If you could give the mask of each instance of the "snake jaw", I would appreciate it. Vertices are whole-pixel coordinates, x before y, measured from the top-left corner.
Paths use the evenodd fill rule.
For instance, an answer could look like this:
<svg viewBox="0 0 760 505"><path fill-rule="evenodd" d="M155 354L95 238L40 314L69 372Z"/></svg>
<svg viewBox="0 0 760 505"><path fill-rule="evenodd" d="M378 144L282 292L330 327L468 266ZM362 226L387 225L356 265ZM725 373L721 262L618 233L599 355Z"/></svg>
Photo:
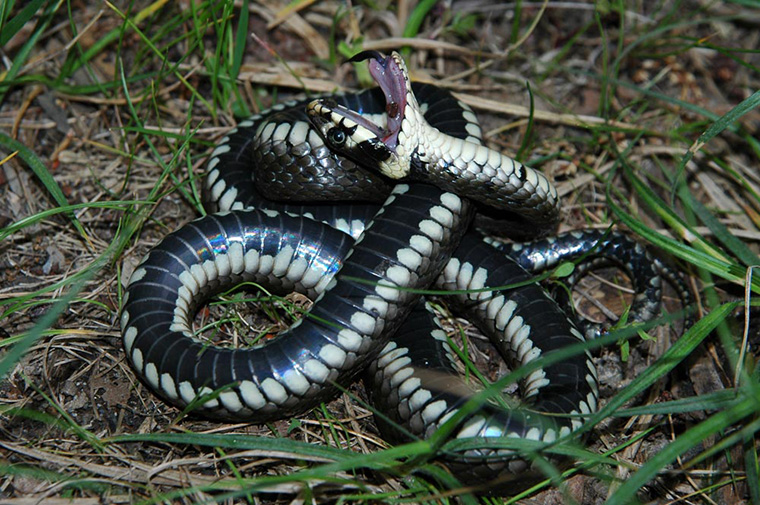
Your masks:
<svg viewBox="0 0 760 505"><path fill-rule="evenodd" d="M407 149L399 143L407 139L409 135L402 135L402 130L409 121L405 121L407 112L417 104L412 93L406 66L400 55L395 52L387 57L376 51L363 51L348 61L358 61L369 60L369 71L383 92L386 103L386 126L380 126L355 111L339 105L328 99L319 99L312 102L306 107L309 118L330 148L393 179L400 179L409 175L410 171Z"/></svg>
<svg viewBox="0 0 760 505"><path fill-rule="evenodd" d="M398 155L381 141L384 130L357 113L335 103L328 99L319 99L311 102L307 106L307 112L310 121L331 150L355 161L361 165L378 172L385 174L384 165L390 163L392 167L398 164Z"/></svg>

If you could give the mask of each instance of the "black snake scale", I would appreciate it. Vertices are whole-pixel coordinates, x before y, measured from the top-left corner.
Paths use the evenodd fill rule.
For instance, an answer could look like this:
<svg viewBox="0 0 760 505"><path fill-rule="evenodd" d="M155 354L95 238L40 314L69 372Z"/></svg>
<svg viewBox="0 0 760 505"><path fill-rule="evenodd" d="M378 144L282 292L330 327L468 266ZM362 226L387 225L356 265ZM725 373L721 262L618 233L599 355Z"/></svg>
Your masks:
<svg viewBox="0 0 760 505"><path fill-rule="evenodd" d="M584 336L517 262L470 229L474 207L461 193L480 199L470 185L489 179L486 201L511 213L527 214L540 234L557 220L556 191L542 175L480 145L480 129L471 111L441 89L427 85L406 86L406 115L399 119L396 151L413 162L406 170L417 170L434 157L443 190L428 184L439 176L417 173L417 179L399 185L338 154L325 138L358 144L372 139L341 107L380 123L389 111L387 81L383 90L335 96L326 101L290 103L242 122L222 140L209 159L206 193L215 213L192 222L163 239L138 265L125 292L121 321L126 356L141 378L163 399L182 408L192 403L196 412L209 417L261 422L302 413L331 397L365 370L375 407L383 413L389 438L427 437L456 413L473 392L456 373L448 340L415 290L433 287L454 292L448 299L496 343L513 367L525 365L553 351L584 341ZM589 355L582 353L527 374L520 387L531 410L499 408L488 403L458 426L455 437L519 437L550 442L571 434L598 406L597 376ZM195 310L210 296L244 281L257 283L278 294L297 291L315 300L310 313L272 341L247 349L216 348L196 339L191 326ZM621 235L568 234L540 241L548 255L531 245L513 247L512 253L526 268L546 267L597 249L632 250L630 265L647 295L638 297L640 318L649 318L659 309L660 277L641 248ZM451 464L464 463L467 473L485 479L500 473L519 474L531 464L506 451L481 449L450 457ZM370 63L394 70L404 63L374 55ZM525 280L527 285L502 292L493 289ZM405 152L407 137L425 148ZM273 202L271 195L313 204ZM372 169L390 175L372 159ZM364 144L364 154L379 150ZM306 105L315 127L308 124ZM338 197L345 203L323 202ZM424 99L418 105L414 93Z"/></svg>

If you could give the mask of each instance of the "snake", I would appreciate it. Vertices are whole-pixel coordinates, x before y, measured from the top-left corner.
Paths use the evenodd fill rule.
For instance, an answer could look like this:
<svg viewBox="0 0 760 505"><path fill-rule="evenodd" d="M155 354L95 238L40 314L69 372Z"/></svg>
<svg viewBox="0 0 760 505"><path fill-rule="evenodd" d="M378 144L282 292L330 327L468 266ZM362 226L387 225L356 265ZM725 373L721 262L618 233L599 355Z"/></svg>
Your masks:
<svg viewBox="0 0 760 505"><path fill-rule="evenodd" d="M560 204L557 190L544 175L485 145L473 110L439 87L411 82L403 58L371 51L358 54L352 61L368 60L369 72L380 87L357 93L338 94L282 104L237 124L210 154L204 188L208 214L165 236L137 265L125 290L120 317L125 355L140 379L162 400L208 418L262 423L305 413L363 376L384 437L395 442L428 437L451 422L453 439L512 437L550 444L574 434L597 409L599 398L597 373L588 350L531 369L519 382L526 408L510 407L488 400L472 411L460 412L478 390L459 375L455 350L421 290L450 292L445 301L487 335L514 370L586 340L573 319L534 279L534 272L594 251L625 264L641 292L634 300L636 318L648 319L658 312L661 280L655 264L640 245L618 234L572 233L547 238L558 222ZM221 348L200 340L193 331L193 316L207 299L243 282L259 284L276 295L297 291L314 300L310 312L274 338L247 348ZM441 457L463 479L519 478L536 465L514 451L485 445ZM512 234L534 238L530 244L508 246L485 238L476 224L484 211L498 216Z"/></svg>

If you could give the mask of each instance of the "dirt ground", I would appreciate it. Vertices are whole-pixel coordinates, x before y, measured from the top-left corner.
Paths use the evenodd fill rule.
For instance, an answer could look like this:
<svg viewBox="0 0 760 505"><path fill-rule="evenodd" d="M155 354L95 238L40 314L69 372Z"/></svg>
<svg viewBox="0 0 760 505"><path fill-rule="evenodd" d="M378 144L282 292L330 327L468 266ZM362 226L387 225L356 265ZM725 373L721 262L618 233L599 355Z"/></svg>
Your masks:
<svg viewBox="0 0 760 505"><path fill-rule="evenodd" d="M655 363L685 331L681 319L595 353L604 405L643 375L655 374L654 384L632 395L626 406L667 406L602 420L589 434L586 450L608 459L578 463L560 482L546 483L515 499L524 504L617 502L615 493L659 455L669 455L633 495L644 503L760 503L748 481L757 477L757 405L741 416L724 392L760 391L754 365L759 339L750 312L724 303L745 298L745 271L758 251L760 196L757 90L760 86L760 8L749 2L503 2L487 1L417 2L286 2L254 0L247 2L33 2L1 7L0 157L0 503L386 503L509 503L511 498L475 496L409 470L387 453L359 383L337 400L301 417L267 424L232 424L199 420L161 402L138 380L125 359L118 322L122 291L137 263L162 237L200 215L200 188L208 155L224 133L246 116L292 97L365 86L368 77L341 62L362 48L386 51L407 46L412 78L448 88L477 111L489 146L532 163L554 181L563 200L561 231L614 226L629 231L680 273L698 298L691 309L696 319L725 310L670 371L660 372ZM613 325L632 298L624 275L613 269L586 276L573 293L578 311ZM267 306L285 322L267 320L239 295L226 305L205 307L195 321L199 327L219 316L232 320L220 328L233 343L249 334L276 333L291 317L280 301ZM505 370L469 323L451 316L447 327L472 342L472 359L497 374ZM613 202L642 227L685 246L661 249L611 208ZM346 449L333 469L323 453L307 454L288 441ZM740 104L748 106L712 136L700 137ZM667 289L665 307L671 313L682 309L674 290ZM684 408L669 402L703 397L705 404ZM247 27L240 29L242 6L248 7ZM352 454L368 454L362 465L348 458ZM647 189L666 204L652 206Z"/></svg>

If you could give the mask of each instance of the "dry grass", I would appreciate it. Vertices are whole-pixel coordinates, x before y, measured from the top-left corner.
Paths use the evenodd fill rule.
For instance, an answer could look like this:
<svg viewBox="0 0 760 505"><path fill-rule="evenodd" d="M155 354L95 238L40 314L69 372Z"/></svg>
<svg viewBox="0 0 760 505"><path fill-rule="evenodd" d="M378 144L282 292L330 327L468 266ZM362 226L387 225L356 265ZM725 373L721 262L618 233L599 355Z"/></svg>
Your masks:
<svg viewBox="0 0 760 505"><path fill-rule="evenodd" d="M520 503L598 503L631 497L625 483L643 479L637 499L654 502L760 503L757 486L746 486L757 474L758 405L748 410L736 399L759 391L752 353L759 343L755 325L744 334L735 307L723 303L744 297L744 273L757 251L760 192L757 100L751 93L760 87L760 10L749 2L674 2L598 2L455 2L452 10L437 2L423 17L414 1L356 3L352 8L331 0L287 5L273 0L245 1L250 17L237 40L242 4L177 2L96 3L8 2L0 6L2 71L0 85L0 334L3 355L0 364L0 504L157 502L346 503L480 501L426 475L408 476L398 463L415 452L390 453L374 428L370 411L352 399L364 397L360 388L302 418L264 426L213 423L186 417L157 400L139 383L125 362L117 322L122 289L136 263L161 237L199 214L199 182L211 147L241 117L303 91L323 92L367 82L339 61L358 50L407 47L414 78L448 87L479 111L491 145L529 160L555 180L564 199L563 229L609 226L627 212L644 228L688 245L682 252L662 241L702 297L696 312L729 315L704 323L704 335L696 331L677 371L656 376L654 386L630 392L635 404L666 403L621 417L605 417L592 433L590 450L612 458L605 463L584 462L583 470L519 498ZM627 362L615 344L598 354L605 402L648 372L678 333L661 328L656 341L631 340ZM619 290L606 290L597 283L583 289L615 314L621 313ZM685 410L667 401L695 397L705 401ZM637 177L667 204L656 204L634 183ZM715 123L719 128L704 146L696 140ZM652 469L644 463L660 455L668 459ZM734 120L729 114L741 102L748 108ZM658 239L628 222L649 241ZM683 218L684 226L672 220L668 210ZM747 360L736 357L749 348Z"/></svg>

